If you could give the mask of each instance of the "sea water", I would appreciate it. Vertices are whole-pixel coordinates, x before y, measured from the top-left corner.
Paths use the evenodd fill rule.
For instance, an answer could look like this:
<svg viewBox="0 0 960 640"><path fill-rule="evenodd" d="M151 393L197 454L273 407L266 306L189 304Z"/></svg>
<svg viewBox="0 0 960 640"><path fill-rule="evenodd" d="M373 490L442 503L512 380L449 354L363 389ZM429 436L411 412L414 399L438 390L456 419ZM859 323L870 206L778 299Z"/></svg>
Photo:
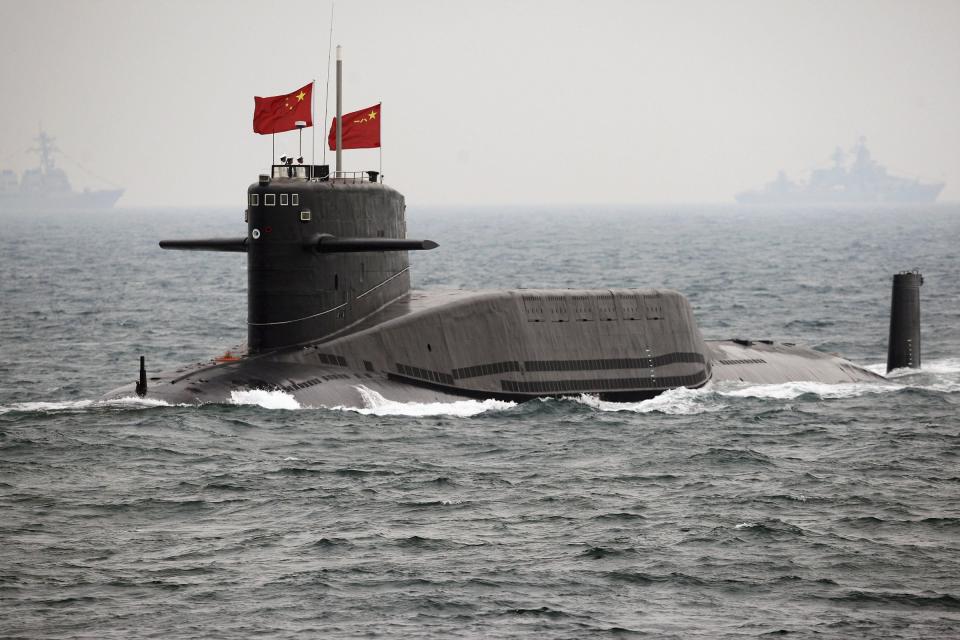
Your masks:
<svg viewBox="0 0 960 640"><path fill-rule="evenodd" d="M913 267L922 270L923 370L895 372L888 383L836 385L801 382L780 385L712 384L697 390L678 389L642 403L610 403L588 395L523 403L471 400L442 404L402 404L362 388L365 408L305 407L283 392L236 390L224 405L180 406L133 398L101 402L100 394L136 378L140 353L153 372L216 356L245 339L245 258L234 254L160 251L159 238L243 235L243 211L116 211L93 214L7 214L0 221L0 636L93 638L382 637L669 637L926 638L960 636L960 206L936 207L783 209L732 207L537 207L494 209L408 209L410 236L437 240L439 249L411 254L415 286L425 288L574 287L668 287L687 294L706 338L783 339L842 354L883 374L892 273Z"/></svg>

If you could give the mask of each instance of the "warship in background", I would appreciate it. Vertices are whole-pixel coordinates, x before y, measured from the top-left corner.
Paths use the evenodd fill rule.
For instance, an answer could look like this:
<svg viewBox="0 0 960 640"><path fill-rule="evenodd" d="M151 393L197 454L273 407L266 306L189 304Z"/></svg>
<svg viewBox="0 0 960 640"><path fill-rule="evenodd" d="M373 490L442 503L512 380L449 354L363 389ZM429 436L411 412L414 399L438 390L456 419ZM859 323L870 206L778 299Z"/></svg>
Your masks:
<svg viewBox="0 0 960 640"><path fill-rule="evenodd" d="M0 171L0 211L30 212L34 211L91 210L111 208L124 193L124 189L74 191L65 172L56 166L54 156L58 150L54 145L54 139L41 130L36 139L38 146L32 150L39 154L40 162L38 167L26 170L19 180L15 171L7 169Z"/></svg>
<svg viewBox="0 0 960 640"><path fill-rule="evenodd" d="M781 171L776 179L759 189L742 192L735 196L738 202L748 204L823 204L934 203L944 187L944 183L923 183L918 180L890 175L885 167L875 162L866 146L865 140L862 136L852 151L853 161L848 167L846 154L839 146L832 156L834 163L830 168L815 169L807 182L793 182Z"/></svg>

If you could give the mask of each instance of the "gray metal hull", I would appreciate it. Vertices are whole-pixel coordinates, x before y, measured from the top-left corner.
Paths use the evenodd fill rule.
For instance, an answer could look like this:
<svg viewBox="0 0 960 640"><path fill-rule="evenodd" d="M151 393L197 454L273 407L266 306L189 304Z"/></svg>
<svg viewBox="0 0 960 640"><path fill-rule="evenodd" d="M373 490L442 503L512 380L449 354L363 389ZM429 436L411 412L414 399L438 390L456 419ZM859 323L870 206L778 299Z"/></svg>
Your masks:
<svg viewBox="0 0 960 640"><path fill-rule="evenodd" d="M290 393L302 406L363 408L379 395L390 401L423 403L448 402L466 398L490 398L519 401L540 397L590 393L608 400L637 401L677 387L697 388L714 379L773 384L800 380L832 383L875 381L884 379L839 357L788 344L740 341L703 341L687 300L677 292L666 290L515 290L490 292L412 292L384 306L378 312L328 339L224 362L210 362L148 377L148 397L172 403L230 403L234 392L256 388ZM133 384L112 391L107 397L133 396Z"/></svg>

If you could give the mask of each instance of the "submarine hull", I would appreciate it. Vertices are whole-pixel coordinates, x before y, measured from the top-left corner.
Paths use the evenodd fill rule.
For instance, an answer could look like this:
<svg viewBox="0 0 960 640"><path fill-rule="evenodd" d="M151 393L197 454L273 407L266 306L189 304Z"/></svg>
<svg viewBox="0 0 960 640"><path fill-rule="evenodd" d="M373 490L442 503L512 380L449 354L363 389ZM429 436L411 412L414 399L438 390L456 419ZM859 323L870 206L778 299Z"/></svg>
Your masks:
<svg viewBox="0 0 960 640"><path fill-rule="evenodd" d="M310 178L305 167L282 165L247 188L246 235L230 238L162 240L161 248L246 254L248 282L247 344L238 354L166 373L142 374L137 384L114 390L108 397L139 395L175 403L231 402L236 391L256 389L286 392L306 407L366 407L381 398L401 402L449 402L463 397L520 401L549 396L593 394L610 401L639 401L675 388L698 388L713 380L776 383L804 380L832 383L880 379L843 359L792 345L738 340L708 343L702 337L687 298L669 289L526 289L487 291L411 291L408 251L434 249L436 242L406 238L405 197L371 176Z"/></svg>
<svg viewBox="0 0 960 640"><path fill-rule="evenodd" d="M230 402L237 391L258 389L288 392L303 406L364 408L381 398L389 401L427 403L479 398L523 401L535 398L589 393L611 401L640 401L677 387L697 388L712 380L776 383L804 380L832 383L884 380L879 376L841 358L791 344L756 341L703 341L686 298L673 290L611 289L603 290L519 290L484 292L448 291L408 292L365 320L347 328L342 336L222 361L214 361L148 377L146 396L173 404ZM107 397L131 396L136 392L133 384L112 391Z"/></svg>

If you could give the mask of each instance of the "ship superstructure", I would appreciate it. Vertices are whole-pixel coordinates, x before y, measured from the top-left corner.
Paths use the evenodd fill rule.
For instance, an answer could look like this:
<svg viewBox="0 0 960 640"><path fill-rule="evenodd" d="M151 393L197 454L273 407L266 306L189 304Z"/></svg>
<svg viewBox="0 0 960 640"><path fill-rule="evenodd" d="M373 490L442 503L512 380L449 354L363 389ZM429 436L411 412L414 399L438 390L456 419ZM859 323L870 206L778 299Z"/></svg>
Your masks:
<svg viewBox="0 0 960 640"><path fill-rule="evenodd" d="M759 189L742 192L736 195L737 202L749 204L824 204L847 203L851 204L904 203L934 203L945 186L944 182L924 183L919 180L891 175L884 166L875 161L867 147L865 139L861 137L849 154L838 147L832 157L833 163L830 167L813 170L807 181L793 181L781 170L777 178Z"/></svg>
<svg viewBox="0 0 960 640"><path fill-rule="evenodd" d="M25 170L19 178L14 171L7 169L0 171L0 211L58 211L80 209L91 210L111 208L124 193L124 189L75 191L72 187L65 171L56 165L55 155L58 150L54 143L54 139L41 130L36 138L37 147L30 149L39 155L39 166Z"/></svg>

